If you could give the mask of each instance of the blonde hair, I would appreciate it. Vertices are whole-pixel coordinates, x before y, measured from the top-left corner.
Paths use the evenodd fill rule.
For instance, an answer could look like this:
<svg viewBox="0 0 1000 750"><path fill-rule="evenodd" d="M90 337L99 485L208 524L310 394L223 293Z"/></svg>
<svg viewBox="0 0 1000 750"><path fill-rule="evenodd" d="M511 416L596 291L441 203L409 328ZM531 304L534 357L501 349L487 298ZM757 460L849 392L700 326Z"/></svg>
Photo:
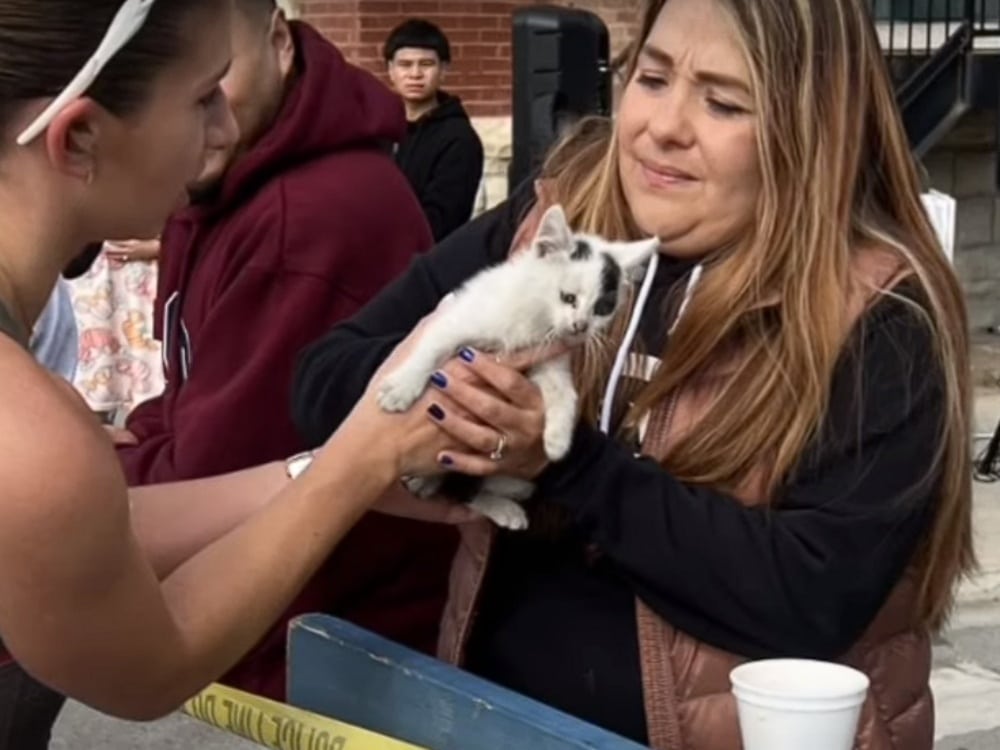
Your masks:
<svg viewBox="0 0 1000 750"><path fill-rule="evenodd" d="M966 314L962 292L920 203L917 172L865 0L716 0L732 17L750 70L759 125L757 140L762 180L755 222L738 246L714 258L664 354L663 367L639 395L630 416L632 421L725 355L736 351L735 374L723 384L708 413L664 459L665 467L684 481L731 490L754 472L764 471L764 486L772 490L789 476L825 417L832 378L849 332L852 254L867 246L890 252L920 288L944 385L945 411L932 479L938 489L932 528L914 563L919 579L919 620L930 627L941 627L951 608L956 581L975 566L971 535L970 384ZM619 178L615 131L610 121L584 122L553 151L543 171L549 199L562 203L574 228L618 239L638 237ZM576 364L584 411L593 419L609 368L609 355L591 352ZM667 0L648 0L628 71L633 77L639 52ZM611 336L620 342L624 324L620 319Z"/></svg>

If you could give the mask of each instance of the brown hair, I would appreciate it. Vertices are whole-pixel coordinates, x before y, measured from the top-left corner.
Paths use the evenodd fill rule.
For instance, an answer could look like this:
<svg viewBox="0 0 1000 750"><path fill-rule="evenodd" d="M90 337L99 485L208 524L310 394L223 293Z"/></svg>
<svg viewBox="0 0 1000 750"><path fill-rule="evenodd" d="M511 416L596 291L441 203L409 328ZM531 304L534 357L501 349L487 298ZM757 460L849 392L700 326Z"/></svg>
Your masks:
<svg viewBox="0 0 1000 750"><path fill-rule="evenodd" d="M685 481L731 490L755 470L765 472L764 485L773 490L790 475L825 416L833 374L847 339L853 256L862 246L890 252L920 288L927 304L919 312L931 328L945 391L945 409L937 459L928 476L939 486L932 529L915 563L920 574L920 621L937 628L947 618L957 580L975 566L971 535L970 388L966 315L962 292L921 205L919 179L865 0L716 0L732 17L750 69L758 119L758 150L763 180L754 221L745 239L711 260L687 313L672 336L657 374L639 396L629 418L631 422L717 361L723 352L738 351L737 375L724 383L710 411L665 459L666 468ZM544 170L549 198L563 204L575 228L620 239L638 237L620 182L614 125L606 121L589 121L556 147ZM577 366L584 412L593 419L610 364L608 356L589 356ZM667 0L647 0L639 38L644 43ZM633 78L641 43L634 45L627 77ZM621 319L613 329L618 341L624 326Z"/></svg>
<svg viewBox="0 0 1000 750"><path fill-rule="evenodd" d="M124 0L4 0L0 5L0 131L6 132L12 117L22 102L32 99L56 96L70 81L97 48ZM160 0L153 5L142 29L113 58L86 94L115 114L123 117L142 105L157 74L184 51L188 17L193 11L216 7L220 0Z"/></svg>

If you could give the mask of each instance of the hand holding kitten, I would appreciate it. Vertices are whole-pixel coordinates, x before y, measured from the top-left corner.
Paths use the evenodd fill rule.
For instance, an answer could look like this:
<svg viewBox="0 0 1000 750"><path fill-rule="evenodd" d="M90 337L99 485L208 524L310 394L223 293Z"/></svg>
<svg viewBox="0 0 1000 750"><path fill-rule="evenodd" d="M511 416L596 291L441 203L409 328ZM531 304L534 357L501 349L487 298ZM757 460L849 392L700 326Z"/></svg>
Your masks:
<svg viewBox="0 0 1000 750"><path fill-rule="evenodd" d="M538 476L549 463L545 445L545 404L540 388L523 374L531 368L565 354L568 349L563 344L532 348L502 358L468 349L437 372L430 382L436 392L451 399L460 408L455 414L435 402L440 410L427 416L462 446L458 450L442 452L439 459L443 468L474 476L489 476L499 474L530 480ZM502 460L492 460L489 456L497 447L501 434L505 442Z"/></svg>

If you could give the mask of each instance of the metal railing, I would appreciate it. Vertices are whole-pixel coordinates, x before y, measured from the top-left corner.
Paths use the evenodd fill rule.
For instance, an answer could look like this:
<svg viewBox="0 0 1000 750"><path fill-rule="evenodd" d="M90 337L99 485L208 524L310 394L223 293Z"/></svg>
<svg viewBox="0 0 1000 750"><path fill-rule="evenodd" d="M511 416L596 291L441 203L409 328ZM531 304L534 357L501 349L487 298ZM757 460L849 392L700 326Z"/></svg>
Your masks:
<svg viewBox="0 0 1000 750"><path fill-rule="evenodd" d="M1000 36L1000 0L974 0L976 8L973 22L974 34L977 36L989 36L993 37Z"/></svg>
<svg viewBox="0 0 1000 750"><path fill-rule="evenodd" d="M947 46L959 46L986 52L1000 52L1000 0L872 0L873 16L880 40L889 60L894 77L900 82L910 77L920 65Z"/></svg>

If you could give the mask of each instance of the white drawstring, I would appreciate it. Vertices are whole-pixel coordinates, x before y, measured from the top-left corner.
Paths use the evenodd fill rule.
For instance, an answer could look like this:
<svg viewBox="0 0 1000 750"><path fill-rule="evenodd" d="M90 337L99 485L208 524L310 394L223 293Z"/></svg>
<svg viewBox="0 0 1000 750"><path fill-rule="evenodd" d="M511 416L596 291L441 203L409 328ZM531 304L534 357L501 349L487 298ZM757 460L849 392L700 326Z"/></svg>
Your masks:
<svg viewBox="0 0 1000 750"><path fill-rule="evenodd" d="M601 411L600 428L603 433L610 434L614 397L621 377L649 297L659 260L659 253L654 253L651 257L622 342L617 352L605 391ZM686 286L685 293L674 321L668 332L668 336L673 334L681 317L686 311L690 300L701 277L703 269L702 264L698 264L692 271Z"/></svg>
<svg viewBox="0 0 1000 750"><path fill-rule="evenodd" d="M610 433L614 396L620 379L645 306L648 299L659 261L659 253L654 253L650 258L639 293L635 302L625 335L616 355L606 388L602 405L600 423L600 430L606 434Z"/></svg>
<svg viewBox="0 0 1000 750"><path fill-rule="evenodd" d="M673 335L682 317L686 312L688 305L699 282L703 271L703 265L699 263L692 271L687 283L684 296L680 306L672 324L667 333L668 337Z"/></svg>

